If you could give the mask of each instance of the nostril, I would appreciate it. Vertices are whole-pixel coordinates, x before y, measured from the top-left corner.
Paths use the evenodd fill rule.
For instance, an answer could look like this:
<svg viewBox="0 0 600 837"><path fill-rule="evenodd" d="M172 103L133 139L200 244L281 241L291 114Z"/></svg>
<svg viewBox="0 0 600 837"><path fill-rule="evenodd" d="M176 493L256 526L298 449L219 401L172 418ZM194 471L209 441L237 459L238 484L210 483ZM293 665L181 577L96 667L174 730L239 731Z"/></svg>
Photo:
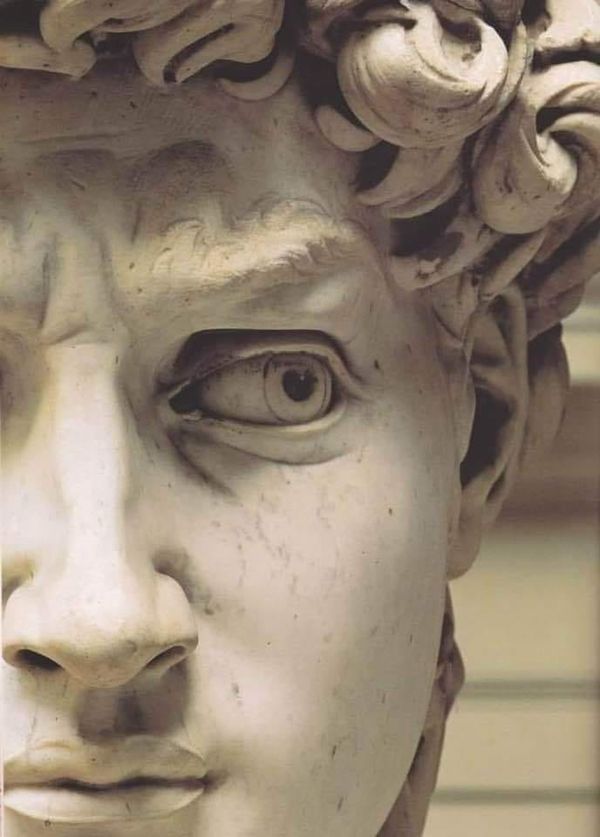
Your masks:
<svg viewBox="0 0 600 837"><path fill-rule="evenodd" d="M168 667L174 665L182 660L187 654L185 647L181 645L177 645L157 654L147 665L148 668Z"/></svg>
<svg viewBox="0 0 600 837"><path fill-rule="evenodd" d="M60 665L50 658L36 652L29 650L21 650L15 657L16 664L27 668L48 671L54 671L59 669Z"/></svg>

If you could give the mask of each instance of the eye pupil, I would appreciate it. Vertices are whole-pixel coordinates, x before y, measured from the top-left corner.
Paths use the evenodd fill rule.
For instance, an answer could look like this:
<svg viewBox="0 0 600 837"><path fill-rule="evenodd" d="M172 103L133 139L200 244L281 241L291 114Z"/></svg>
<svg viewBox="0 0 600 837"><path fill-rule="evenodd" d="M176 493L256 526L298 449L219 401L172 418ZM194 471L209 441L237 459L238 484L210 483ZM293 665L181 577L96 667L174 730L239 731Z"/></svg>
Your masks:
<svg viewBox="0 0 600 837"><path fill-rule="evenodd" d="M282 380L282 385L285 392L288 397L295 402L303 402L309 400L314 393L317 382L315 375L309 370L301 371L291 369L286 371L283 375Z"/></svg>

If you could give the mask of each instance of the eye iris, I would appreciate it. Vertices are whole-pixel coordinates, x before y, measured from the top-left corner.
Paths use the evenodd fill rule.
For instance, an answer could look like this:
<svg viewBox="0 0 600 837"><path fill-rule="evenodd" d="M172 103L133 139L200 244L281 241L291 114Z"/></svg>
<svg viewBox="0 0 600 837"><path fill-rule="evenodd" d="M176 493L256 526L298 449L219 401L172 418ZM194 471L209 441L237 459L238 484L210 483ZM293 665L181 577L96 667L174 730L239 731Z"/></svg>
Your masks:
<svg viewBox="0 0 600 837"><path fill-rule="evenodd" d="M332 398L332 376L325 362L319 358L305 353L280 353L272 356L265 368L264 387L265 400L274 418L285 424L300 424L310 422L323 416L329 408Z"/></svg>
<svg viewBox="0 0 600 837"><path fill-rule="evenodd" d="M282 381L283 388L287 396L292 400L299 403L309 400L314 394L317 383L317 377L308 369L303 371L293 370L288 370L283 374Z"/></svg>

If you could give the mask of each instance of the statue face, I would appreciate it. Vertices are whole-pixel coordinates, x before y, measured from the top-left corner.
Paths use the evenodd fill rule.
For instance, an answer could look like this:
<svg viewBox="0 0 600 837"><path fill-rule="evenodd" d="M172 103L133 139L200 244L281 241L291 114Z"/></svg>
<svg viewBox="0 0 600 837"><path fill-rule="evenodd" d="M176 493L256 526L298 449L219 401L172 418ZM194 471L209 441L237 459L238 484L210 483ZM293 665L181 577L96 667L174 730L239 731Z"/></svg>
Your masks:
<svg viewBox="0 0 600 837"><path fill-rule="evenodd" d="M8 834L54 834L219 837L376 835L402 786L422 729L436 662L444 603L446 550L457 477L451 410L429 309L422 298L391 289L379 265L378 235L356 208L349 189L351 163L319 139L293 90L272 104L238 105L195 85L169 99L135 87L105 88L97 80L77 86L37 81L38 110L28 123L6 120L0 232L0 349L3 389L2 548L7 596L4 614ZM124 129L109 136L101 120ZM77 119L86 112L85 137Z"/></svg>

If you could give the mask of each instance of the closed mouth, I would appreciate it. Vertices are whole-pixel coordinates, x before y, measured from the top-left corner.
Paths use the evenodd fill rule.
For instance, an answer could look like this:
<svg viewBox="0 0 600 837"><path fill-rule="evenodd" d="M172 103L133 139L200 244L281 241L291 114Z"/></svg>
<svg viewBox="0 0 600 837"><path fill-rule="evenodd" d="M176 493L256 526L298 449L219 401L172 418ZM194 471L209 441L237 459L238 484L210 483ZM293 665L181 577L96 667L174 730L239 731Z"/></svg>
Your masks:
<svg viewBox="0 0 600 837"><path fill-rule="evenodd" d="M116 743L86 746L81 742L48 742L9 760L5 767L6 784L4 802L6 809L29 818L43 821L81 824L148 819L173 814L195 801L206 791L211 782L201 755L170 741L150 736L135 736Z"/></svg>
<svg viewBox="0 0 600 837"><path fill-rule="evenodd" d="M6 789L4 803L6 808L26 817L47 822L84 824L149 819L171 815L186 807L200 797L205 791L207 784L206 779L170 780L148 777L140 777L109 784L94 784L71 779L58 780L43 784L15 785Z"/></svg>
<svg viewBox="0 0 600 837"><path fill-rule="evenodd" d="M31 786L53 787L76 791L96 793L133 790L144 787L168 787L175 786L196 788L205 786L205 778L173 780L150 776L146 777L133 777L123 781L104 784L100 784L72 779L61 779L51 782Z"/></svg>

